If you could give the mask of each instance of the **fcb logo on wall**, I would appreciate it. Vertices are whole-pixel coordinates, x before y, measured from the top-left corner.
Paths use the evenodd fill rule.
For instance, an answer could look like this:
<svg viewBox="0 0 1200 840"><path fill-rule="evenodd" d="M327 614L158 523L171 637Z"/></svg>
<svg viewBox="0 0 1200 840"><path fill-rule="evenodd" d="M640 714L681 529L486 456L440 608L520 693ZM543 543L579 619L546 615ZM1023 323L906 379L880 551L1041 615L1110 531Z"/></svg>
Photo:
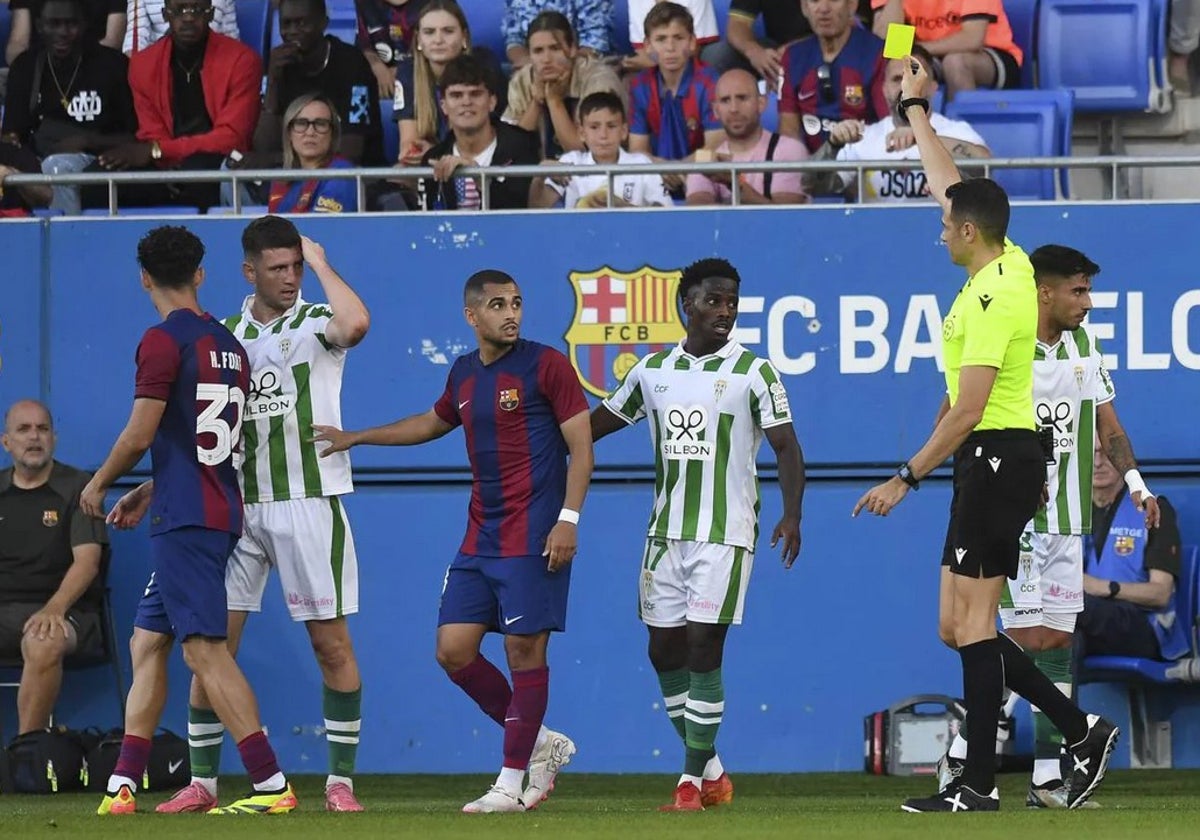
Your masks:
<svg viewBox="0 0 1200 840"><path fill-rule="evenodd" d="M568 276L577 298L573 320L565 336L570 360L584 388L593 395L604 397L614 390L637 361L646 354L664 349L680 341L686 333L679 313L677 294L682 272L676 270L668 271L645 266L630 272L618 272L606 266L591 272L573 272Z"/></svg>
<svg viewBox="0 0 1200 840"><path fill-rule="evenodd" d="M1136 538L1128 535L1123 535L1115 537L1114 548L1115 553L1122 556L1127 556L1133 553L1136 543Z"/></svg>

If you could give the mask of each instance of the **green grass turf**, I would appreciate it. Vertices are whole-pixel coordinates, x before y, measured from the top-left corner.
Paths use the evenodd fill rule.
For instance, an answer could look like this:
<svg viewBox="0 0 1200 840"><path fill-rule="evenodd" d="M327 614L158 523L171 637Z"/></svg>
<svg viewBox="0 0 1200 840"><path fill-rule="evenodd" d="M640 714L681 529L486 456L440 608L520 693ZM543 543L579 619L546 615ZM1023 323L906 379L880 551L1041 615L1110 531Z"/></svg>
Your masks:
<svg viewBox="0 0 1200 840"><path fill-rule="evenodd" d="M735 803L699 814L658 814L655 807L669 799L674 779L668 776L563 774L555 794L536 813L469 817L458 812L462 804L484 792L491 778L479 776L362 776L355 786L368 812L361 814L328 814L323 811L322 777L300 777L294 780L302 807L290 815L274 817L159 816L151 811L167 794L142 794L138 801L145 812L128 818L95 817L99 795L71 794L44 797L0 795L0 838L16 840L35 837L122 838L228 840L245 837L317 838L332 840L354 837L505 840L600 838L671 840L730 840L768 838L965 838L969 840L1027 840L1038 837L1063 837L1075 840L1140 837L1186 838L1200 836L1200 771L1129 771L1109 774L1097 797L1103 809L1070 812L1028 811L1023 807L1028 777L1019 773L1000 777L1003 809L999 814L945 816L900 813L898 805L905 796L930 792L930 779L875 778L859 774L735 775ZM225 799L242 789L233 778L225 784ZM947 820L970 822L969 830L947 824Z"/></svg>

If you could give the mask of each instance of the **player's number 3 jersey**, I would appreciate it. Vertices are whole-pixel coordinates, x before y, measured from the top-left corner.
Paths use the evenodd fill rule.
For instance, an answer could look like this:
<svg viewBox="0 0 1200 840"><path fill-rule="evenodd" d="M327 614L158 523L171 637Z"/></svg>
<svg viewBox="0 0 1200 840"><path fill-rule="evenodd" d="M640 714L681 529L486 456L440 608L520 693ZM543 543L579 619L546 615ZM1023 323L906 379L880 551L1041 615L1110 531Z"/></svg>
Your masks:
<svg viewBox="0 0 1200 840"><path fill-rule="evenodd" d="M244 432L244 459L240 475L246 504L338 495L352 492L351 462L347 451L320 459L317 445L311 442L314 423L342 427L340 398L346 350L331 344L324 335L333 314L328 306L308 303L299 298L287 312L265 325L254 320L250 309L253 298L247 297L241 312L223 322L245 349L251 362L251 386L246 402Z"/></svg>
<svg viewBox="0 0 1200 840"><path fill-rule="evenodd" d="M1054 440L1055 463L1048 466L1049 503L1034 515L1034 530L1039 533L1078 535L1091 533L1091 496L1094 462L1096 407L1113 399L1116 392L1104 364L1098 341L1083 326L1071 332L1064 332L1055 346L1037 343L1033 365L1035 418L1040 428L1048 429Z"/></svg>
<svg viewBox="0 0 1200 840"><path fill-rule="evenodd" d="M755 460L765 429L792 422L787 392L770 363L732 341L714 354L696 359L679 346L644 357L630 371L620 387L605 402L606 407L631 424L647 417L655 453L655 500L647 534L656 537L739 546L753 551L757 541L760 498Z"/></svg>

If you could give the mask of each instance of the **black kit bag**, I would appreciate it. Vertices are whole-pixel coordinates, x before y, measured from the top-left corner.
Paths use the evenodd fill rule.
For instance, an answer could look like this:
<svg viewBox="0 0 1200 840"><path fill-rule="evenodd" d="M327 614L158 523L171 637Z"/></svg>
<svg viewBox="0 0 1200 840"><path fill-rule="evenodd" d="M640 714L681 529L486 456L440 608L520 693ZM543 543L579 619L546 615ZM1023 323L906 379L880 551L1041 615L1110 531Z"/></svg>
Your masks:
<svg viewBox="0 0 1200 840"><path fill-rule="evenodd" d="M16 736L6 749L13 792L46 794L84 790L86 777L84 735L61 726Z"/></svg>
<svg viewBox="0 0 1200 840"><path fill-rule="evenodd" d="M148 764L142 779L138 781L140 790L150 791L173 790L186 785L190 780L190 770L187 741L169 730L161 729L153 736ZM96 792L104 792L108 781L116 766L124 733L118 728L103 734L87 754L87 789Z"/></svg>

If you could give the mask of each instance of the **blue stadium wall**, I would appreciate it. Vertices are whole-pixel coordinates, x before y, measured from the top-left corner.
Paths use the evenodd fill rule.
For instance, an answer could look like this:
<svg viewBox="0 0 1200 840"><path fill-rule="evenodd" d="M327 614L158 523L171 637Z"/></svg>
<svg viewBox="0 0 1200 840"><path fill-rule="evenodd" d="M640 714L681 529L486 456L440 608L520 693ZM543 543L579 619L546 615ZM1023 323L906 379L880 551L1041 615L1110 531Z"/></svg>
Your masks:
<svg viewBox="0 0 1200 840"><path fill-rule="evenodd" d="M745 277L738 337L783 371L810 469L800 561L786 572L764 540L746 605L746 624L731 634L725 668L728 704L720 740L727 765L742 771L856 770L862 766L861 716L914 692L960 693L958 659L935 640L936 582L949 490L945 477L928 483L887 520L852 520L848 514L861 491L921 445L943 392L936 354L941 318L963 279L938 243L939 220L932 208L771 210L311 218L300 222L367 302L373 317L372 333L349 357L343 397L345 425L359 428L427 409L442 390L450 359L473 342L461 315L460 287L467 274L487 266L510 271L526 296L525 335L562 347L578 313L573 275L590 294L610 288L603 276L626 275L633 286L708 254L731 258ZM433 659L436 606L445 568L462 533L468 486L460 434L423 448L356 450L357 493L348 500L363 577L361 613L351 621L365 683L361 769L367 772L493 771L502 735L442 674ZM49 400L58 421L60 459L93 469L128 417L137 337L157 318L138 281L134 243L154 222L145 218L0 224L0 405L31 394ZM1029 249L1050 241L1079 246L1102 265L1092 323L1102 337L1118 387L1120 412L1156 489L1173 497L1187 542L1200 541L1200 292L1195 253L1174 231L1190 229L1196 209L1184 205L1106 206L1059 205L1017 208L1011 234ZM551 645L553 688L547 721L577 738L580 771L678 771L680 746L663 714L635 610L637 570L650 494L648 433L640 427L598 445L599 480L589 495L574 572L569 631ZM319 676L302 629L289 623L274 580L262 615L252 618L241 658L287 771L325 772ZM240 272L239 219L186 219L209 245L202 301L214 314L232 313L249 290ZM110 579L122 637L149 574L145 530L114 536L116 556ZM68 675L58 715L74 726L118 724L117 707L104 671ZM1200 766L1200 692L1176 688L1159 698L1173 722L1175 766ZM611 384L614 358L673 332L668 324L649 334L608 334L616 346L578 346L572 356L597 389ZM186 670L175 658L166 726L186 731ZM1085 688L1085 700L1125 719L1120 688ZM767 533L779 515L778 487L765 469L763 518ZM603 325L613 300L604 299L595 317ZM225 769L237 768L236 750L226 748ZM320 287L310 274L306 293L320 299ZM653 308L654 294L638 295L636 305ZM12 732L11 702L0 718ZM503 658L494 638L488 653Z"/></svg>

